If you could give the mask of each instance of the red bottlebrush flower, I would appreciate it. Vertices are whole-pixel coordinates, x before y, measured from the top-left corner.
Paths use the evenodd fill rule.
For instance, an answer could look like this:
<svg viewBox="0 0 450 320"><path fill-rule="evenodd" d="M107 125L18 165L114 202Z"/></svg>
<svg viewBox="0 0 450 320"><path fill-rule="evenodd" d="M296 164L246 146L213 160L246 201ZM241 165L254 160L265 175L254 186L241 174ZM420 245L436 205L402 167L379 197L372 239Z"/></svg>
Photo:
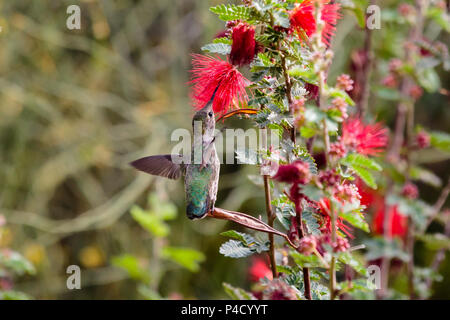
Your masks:
<svg viewBox="0 0 450 320"><path fill-rule="evenodd" d="M327 198L322 198L318 203L319 208L322 216L324 220L321 227L326 233L331 234L332 230L331 222L330 209L330 200ZM345 234L352 239L355 237L350 233L351 229L350 227L345 224L344 223L342 219L343 218L337 218L336 221L336 226L337 230L335 231L341 231Z"/></svg>
<svg viewBox="0 0 450 320"><path fill-rule="evenodd" d="M262 49L255 40L255 27L250 25L246 23L241 23L240 23L232 29L232 45L230 55L230 60L233 65L240 66L246 65L251 63L258 52Z"/></svg>
<svg viewBox="0 0 450 320"><path fill-rule="evenodd" d="M372 125L365 125L360 119L354 118L344 122L342 132L342 138L341 142L347 147L365 155L375 155L383 150L386 146L388 142L387 129L382 127L381 123L377 123Z"/></svg>
<svg viewBox="0 0 450 320"><path fill-rule="evenodd" d="M396 237L396 236L401 237L405 236L407 229L407 225L408 217L400 213L397 206L393 206L389 208L388 218L389 224L389 231L387 235L389 238ZM375 234L384 235L384 218L387 210L385 204L379 208L375 214L373 221L373 230Z"/></svg>
<svg viewBox="0 0 450 320"><path fill-rule="evenodd" d="M217 89L213 104L213 111L220 114L227 112L234 104L245 104L248 98L245 88L250 82L234 67L227 61L209 56L205 56L197 54L193 54L193 60L192 79L189 84L193 84L192 93L193 104L196 109L202 109L211 98L216 89Z"/></svg>
<svg viewBox="0 0 450 320"><path fill-rule="evenodd" d="M334 33L336 28L337 20L341 17L339 13L340 4L330 4L328 0L305 0L294 8L291 12L290 17L291 29L295 30L300 33L304 32L309 38L316 30L317 26L314 15L315 7L314 1L322 1L322 6L321 19L325 24L324 28L322 31L322 42L329 46L330 40Z"/></svg>
<svg viewBox="0 0 450 320"><path fill-rule="evenodd" d="M403 186L402 193L403 196L410 199L415 199L419 196L419 192L417 186L414 184L410 182L408 182Z"/></svg>
<svg viewBox="0 0 450 320"><path fill-rule="evenodd" d="M249 269L249 274L251 281L258 282L260 279L267 278L272 281L272 273L270 269L264 259L260 258L254 258L251 265Z"/></svg>
<svg viewBox="0 0 450 320"><path fill-rule="evenodd" d="M290 164L280 166L277 173L273 178L274 179L281 182L307 184L311 179L311 174L309 168L309 164L300 160L298 160Z"/></svg>

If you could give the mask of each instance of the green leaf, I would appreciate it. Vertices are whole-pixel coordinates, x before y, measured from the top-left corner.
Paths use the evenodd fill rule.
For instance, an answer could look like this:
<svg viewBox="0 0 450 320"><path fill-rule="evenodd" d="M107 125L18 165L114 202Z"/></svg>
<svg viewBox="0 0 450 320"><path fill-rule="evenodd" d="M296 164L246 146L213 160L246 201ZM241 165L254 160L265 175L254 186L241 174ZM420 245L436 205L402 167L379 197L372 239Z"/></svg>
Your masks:
<svg viewBox="0 0 450 320"><path fill-rule="evenodd" d="M306 148L302 147L294 149L294 152L297 158L307 163L308 163L310 172L315 175L319 174L318 173L318 170L317 165L314 159L311 155L307 150Z"/></svg>
<svg viewBox="0 0 450 320"><path fill-rule="evenodd" d="M232 44L232 40L227 37L220 37L222 38L217 38L213 40L213 43L221 43L225 44L230 45Z"/></svg>
<svg viewBox="0 0 450 320"><path fill-rule="evenodd" d="M220 253L227 257L236 258L241 258L249 256L256 252L247 247L240 241L232 240L230 240L222 244L219 250Z"/></svg>
<svg viewBox="0 0 450 320"><path fill-rule="evenodd" d="M318 130L315 128L310 127L305 125L300 128L300 133L303 138L307 139L311 138L316 135Z"/></svg>
<svg viewBox="0 0 450 320"><path fill-rule="evenodd" d="M164 247L162 251L162 256L166 259L170 260L176 263L192 272L199 272L200 268L199 264L206 259L205 255L201 252L193 249L180 247Z"/></svg>
<svg viewBox="0 0 450 320"><path fill-rule="evenodd" d="M314 186L310 185L305 185L303 186L302 187L302 193L306 195L309 198L314 201L318 201L324 197L323 191Z"/></svg>
<svg viewBox="0 0 450 320"><path fill-rule="evenodd" d="M294 67L288 71L289 75L293 77L299 78L311 84L316 85L318 84L318 79L317 75L312 68L296 67Z"/></svg>
<svg viewBox="0 0 450 320"><path fill-rule="evenodd" d="M260 64L266 67L270 67L274 65L271 60L267 55L268 54L262 53L258 53L258 57L259 61Z"/></svg>
<svg viewBox="0 0 450 320"><path fill-rule="evenodd" d="M450 240L446 235L437 233L435 234L425 234L421 235L421 234L417 235L416 238L424 242L428 249L432 250L436 250L443 249L450 250Z"/></svg>
<svg viewBox="0 0 450 320"><path fill-rule="evenodd" d="M223 244L220 248L219 252L224 255L230 257L234 258L238 258L248 256L254 253L260 253L268 250L267 245L258 241L252 236L248 234L232 230L224 232L220 234L222 235L236 240L231 240Z"/></svg>
<svg viewBox="0 0 450 320"><path fill-rule="evenodd" d="M314 235L320 235L320 226L313 210L309 207L307 207L302 213L302 218L309 232L310 233Z"/></svg>
<svg viewBox="0 0 450 320"><path fill-rule="evenodd" d="M438 188L442 186L442 181L439 176L438 176L431 171L421 167L417 166L413 166L410 170L410 177L413 179L419 180L430 185L431 186Z"/></svg>
<svg viewBox="0 0 450 320"><path fill-rule="evenodd" d="M32 297L22 292L12 290L8 290L4 291L0 290L0 300L31 300L32 298Z"/></svg>
<svg viewBox="0 0 450 320"><path fill-rule="evenodd" d="M290 254L293 259L294 259L295 263L301 266L302 267L306 267L311 268L320 267L324 268L325 267L317 256L313 254L307 256L300 253L296 251L291 251Z"/></svg>
<svg viewBox="0 0 450 320"><path fill-rule="evenodd" d="M159 216L162 220L172 220L176 218L177 214L177 208L173 203L161 201L156 194L150 194L149 198L148 199L148 204L151 209L155 215Z"/></svg>
<svg viewBox="0 0 450 320"><path fill-rule="evenodd" d="M150 283L150 275L142 265L138 259L138 258L132 255L124 254L119 256L114 256L111 260L112 265L120 268L125 270L131 278L146 283Z"/></svg>
<svg viewBox="0 0 450 320"><path fill-rule="evenodd" d="M204 45L201 49L202 51L210 53L215 53L225 55L229 54L231 51L231 45L222 43L209 43L211 44Z"/></svg>
<svg viewBox="0 0 450 320"><path fill-rule="evenodd" d="M365 156L360 154L352 153L348 154L345 158L341 159L341 163L347 166L351 167L355 165L361 167L373 170L380 171L382 170L382 168L376 161Z"/></svg>
<svg viewBox="0 0 450 320"><path fill-rule="evenodd" d="M366 232L370 232L368 223L364 220L364 217L362 212L352 211L348 211L346 212L342 212L338 215L341 217L346 221L350 223L353 226L362 230Z"/></svg>
<svg viewBox="0 0 450 320"><path fill-rule="evenodd" d="M231 238L237 240L242 241L245 245L250 247L251 246L257 244L257 242L254 237L248 234L235 231L236 230L231 230L227 231L220 233L220 235Z"/></svg>
<svg viewBox="0 0 450 320"><path fill-rule="evenodd" d="M431 132L431 144L432 146L445 152L450 152L450 134L442 132Z"/></svg>
<svg viewBox="0 0 450 320"><path fill-rule="evenodd" d="M272 205L274 205L275 209L275 213L278 220L286 230L290 229L291 222L291 218L296 215L295 214L295 209L293 204L288 198L286 195L282 195L282 196L276 199L272 200Z"/></svg>
<svg viewBox="0 0 450 320"><path fill-rule="evenodd" d="M338 260L343 263L350 266L351 267L357 272L363 276L367 276L368 275L364 263L359 260L353 255L349 252L347 251L345 252L341 252L338 257Z"/></svg>
<svg viewBox="0 0 450 320"><path fill-rule="evenodd" d="M378 259L382 257L395 258L405 262L409 261L409 257L408 253L402 250L402 245L400 241L396 239L392 240L388 240L381 238L372 238L374 239L367 240L363 243L366 245L367 252L365 258L369 261Z"/></svg>
<svg viewBox="0 0 450 320"><path fill-rule="evenodd" d="M251 12L250 8L243 6L238 6L230 4L224 5L226 4L222 4L216 7L212 7L211 6L210 11L218 15L221 20L225 21L238 20L242 20L247 21L251 16Z"/></svg>
<svg viewBox="0 0 450 320"><path fill-rule="evenodd" d="M445 31L450 32L450 19L445 9L439 8L436 6L432 6L431 8L430 6L426 13L427 17L431 18L432 19L441 27L445 30Z"/></svg>
<svg viewBox="0 0 450 320"><path fill-rule="evenodd" d="M142 283L140 283L137 288L138 293L142 295L145 299L150 300L163 300L163 297L156 291L151 288L147 285Z"/></svg>
<svg viewBox="0 0 450 320"><path fill-rule="evenodd" d="M344 91L336 88L332 88L326 87L326 89L331 97L336 98L338 97L344 99L347 104L354 107L355 103L348 94Z"/></svg>
<svg viewBox="0 0 450 320"><path fill-rule="evenodd" d="M231 299L236 300L257 300L255 296L251 293L244 290L240 288L234 287L231 285L227 283L223 283L223 286L225 291Z"/></svg>
<svg viewBox="0 0 450 320"><path fill-rule="evenodd" d="M440 80L439 76L435 70L430 68L426 68L428 69L423 69L419 70L416 78L420 85L428 92L432 93L437 91L441 86Z"/></svg>
<svg viewBox="0 0 450 320"><path fill-rule="evenodd" d="M143 228L152 234L157 237L164 237L168 235L170 230L168 225L162 221L162 219L156 215L144 210L137 206L133 206L130 212L134 220L138 222Z"/></svg>
<svg viewBox="0 0 450 320"><path fill-rule="evenodd" d="M354 165L353 164L352 168L355 172L367 185L373 189L377 189L377 183L376 185L375 179L371 173L367 170L365 168Z"/></svg>

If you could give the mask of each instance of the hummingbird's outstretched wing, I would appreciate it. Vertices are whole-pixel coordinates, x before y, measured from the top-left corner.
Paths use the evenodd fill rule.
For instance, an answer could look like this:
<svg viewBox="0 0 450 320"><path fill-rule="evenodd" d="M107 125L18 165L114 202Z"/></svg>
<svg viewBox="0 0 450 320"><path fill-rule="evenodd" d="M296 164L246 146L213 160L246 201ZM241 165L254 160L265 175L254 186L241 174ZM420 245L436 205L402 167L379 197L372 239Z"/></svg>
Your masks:
<svg viewBox="0 0 450 320"><path fill-rule="evenodd" d="M185 166L179 161L175 161L181 164L178 164L173 162L174 157L179 157L177 160L181 159L181 155L173 155L170 154L166 155L158 155L145 157L134 161L130 163L136 169L147 173L153 175L165 177L171 179L179 179Z"/></svg>

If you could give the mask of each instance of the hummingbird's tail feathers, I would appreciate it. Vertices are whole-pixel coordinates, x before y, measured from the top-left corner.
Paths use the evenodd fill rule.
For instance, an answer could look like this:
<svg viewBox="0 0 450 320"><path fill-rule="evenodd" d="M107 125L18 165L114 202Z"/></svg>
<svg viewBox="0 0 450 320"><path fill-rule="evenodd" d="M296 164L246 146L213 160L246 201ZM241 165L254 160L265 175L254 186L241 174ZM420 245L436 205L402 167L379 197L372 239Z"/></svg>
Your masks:
<svg viewBox="0 0 450 320"><path fill-rule="evenodd" d="M177 179L181 177L183 166L177 159L176 163L173 162L173 155L158 155L145 157L134 161L129 164L138 170L139 170L149 174L164 177L171 179ZM174 157L182 157L177 155Z"/></svg>

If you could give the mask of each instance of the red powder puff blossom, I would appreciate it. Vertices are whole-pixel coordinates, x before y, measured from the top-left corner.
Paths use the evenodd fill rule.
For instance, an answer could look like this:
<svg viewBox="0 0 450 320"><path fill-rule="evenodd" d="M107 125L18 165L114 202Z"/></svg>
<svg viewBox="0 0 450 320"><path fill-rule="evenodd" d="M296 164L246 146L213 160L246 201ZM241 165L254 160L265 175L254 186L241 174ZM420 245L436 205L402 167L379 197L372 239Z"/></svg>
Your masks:
<svg viewBox="0 0 450 320"><path fill-rule="evenodd" d="M193 84L192 91L192 98L195 109L200 109L204 107L206 103L210 100L213 94L217 90L213 104L213 111L220 114L227 112L234 105L245 105L248 98L245 88L250 82L232 65L227 61L222 60L218 57L205 56L197 54L193 54L193 60L192 79L189 84Z"/></svg>
<svg viewBox="0 0 450 320"><path fill-rule="evenodd" d="M237 66L241 66L249 64L252 62L255 56L261 49L261 48L255 40L255 27L250 25L246 23L241 22L236 26L232 30L232 45L230 55L230 60L233 65Z"/></svg>
<svg viewBox="0 0 450 320"><path fill-rule="evenodd" d="M319 208L323 219L322 225L322 229L327 233L331 234L332 230L330 211L330 200L327 198L322 198L318 203ZM351 228L344 223L342 218L338 217L336 220L336 225L337 231L339 230L341 231L349 237L353 239L354 237L351 233Z"/></svg>
<svg viewBox="0 0 450 320"><path fill-rule="evenodd" d="M336 28L337 20L341 17L339 13L340 4L330 4L330 0L305 0L294 8L291 13L290 16L291 29L293 29L300 33L304 32L309 37L316 32L317 25L316 23L314 14L315 10L315 1L321 1L322 5L321 19L325 24L324 28L322 31L322 41L329 46L330 40L334 33Z"/></svg>
<svg viewBox="0 0 450 320"><path fill-rule="evenodd" d="M378 153L383 151L388 142L387 129L382 127L381 123L377 123L372 125L366 125L359 119L355 118L344 122L342 132L342 143L349 148L361 154L368 155L375 155Z"/></svg>
<svg viewBox="0 0 450 320"><path fill-rule="evenodd" d="M311 179L311 173L309 169L309 164L300 160L298 160L290 164L280 166L276 174L273 178L278 181L288 183L294 183L307 184Z"/></svg>
<svg viewBox="0 0 450 320"><path fill-rule="evenodd" d="M249 274L251 281L256 282L257 282L261 279L266 278L270 280L272 280L272 273L265 260L261 258L254 258L251 265L249 269Z"/></svg>
<svg viewBox="0 0 450 320"><path fill-rule="evenodd" d="M388 238L397 237L404 237L407 231L408 217L400 213L397 206L386 207L383 203L376 212L373 221L373 230L375 234L384 235L384 221L386 212L389 210L388 214L388 218L389 230L387 234Z"/></svg>

